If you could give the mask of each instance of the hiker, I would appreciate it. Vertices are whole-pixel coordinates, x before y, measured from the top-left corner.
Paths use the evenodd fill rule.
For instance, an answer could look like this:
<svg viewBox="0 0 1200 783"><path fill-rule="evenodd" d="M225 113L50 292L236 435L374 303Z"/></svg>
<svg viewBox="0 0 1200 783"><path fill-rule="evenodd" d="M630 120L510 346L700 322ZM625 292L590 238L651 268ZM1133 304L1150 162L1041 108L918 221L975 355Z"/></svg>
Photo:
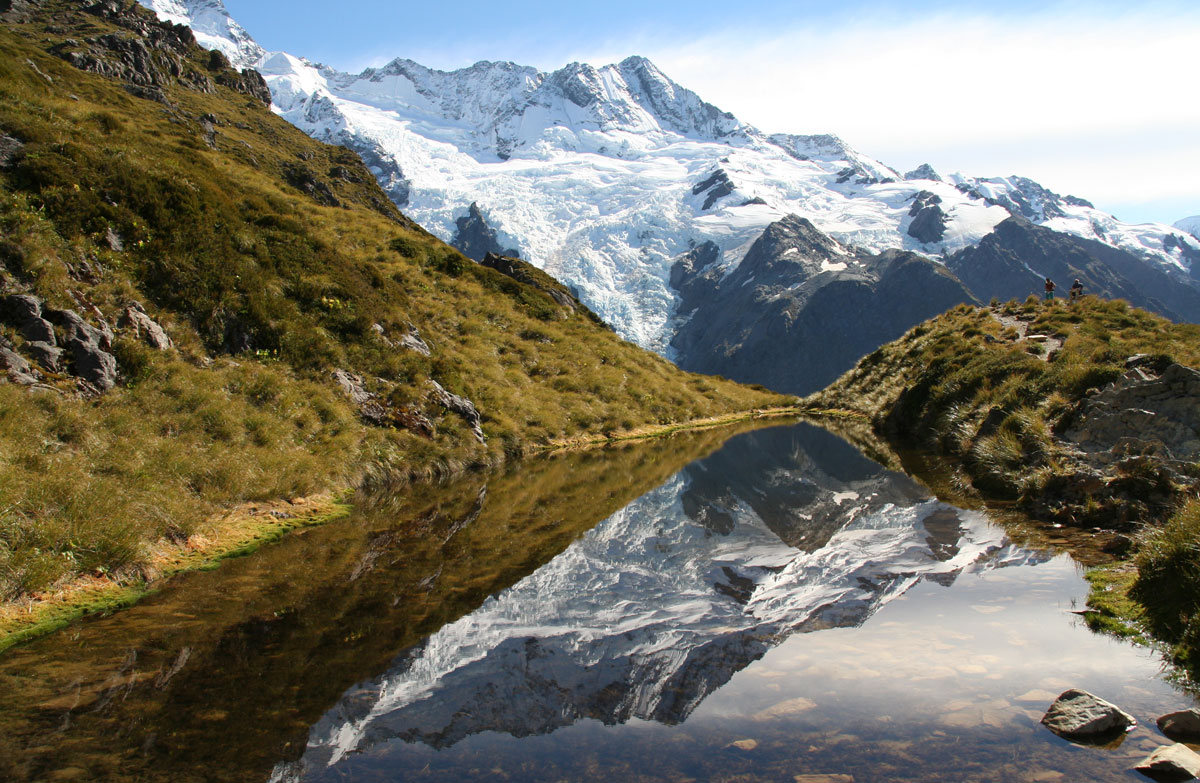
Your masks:
<svg viewBox="0 0 1200 783"><path fill-rule="evenodd" d="M1046 301L1053 301L1054 297L1054 291L1056 287L1053 281L1048 276L1045 280L1045 293L1044 297Z"/></svg>
<svg viewBox="0 0 1200 783"><path fill-rule="evenodd" d="M1071 286L1069 290L1069 302L1074 302L1082 298L1083 294L1083 287L1080 279L1076 278Z"/></svg>

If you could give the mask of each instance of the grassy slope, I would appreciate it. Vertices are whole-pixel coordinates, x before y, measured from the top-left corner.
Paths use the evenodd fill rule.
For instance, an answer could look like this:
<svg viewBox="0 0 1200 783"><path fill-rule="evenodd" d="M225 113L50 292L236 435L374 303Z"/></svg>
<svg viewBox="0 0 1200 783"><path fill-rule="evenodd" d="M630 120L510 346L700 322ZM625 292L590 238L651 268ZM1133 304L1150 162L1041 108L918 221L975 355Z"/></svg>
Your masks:
<svg viewBox="0 0 1200 783"><path fill-rule="evenodd" d="M182 60L182 78L162 85L167 104L133 96L114 80L78 70L51 52L85 48L97 36L137 37L126 20L87 14L75 3L46 1L31 22L0 25L0 132L21 141L23 149L0 173L0 293L33 293L51 305L114 322L128 301L137 300L169 331L177 349L159 353L119 330L114 344L122 384L98 398L79 394L71 377L47 375L42 391L0 383L0 600L26 595L74 574L106 573L137 579L151 543L164 537L183 541L218 510L244 501L301 495L370 480L402 480L496 462L556 440L677 422L780 404L777 395L679 371L666 361L622 340L583 315L568 315L542 293L470 262L399 215L354 154L311 140L249 96L218 85L207 53L193 47ZM329 377L335 367L358 373L394 410L427 416L437 427L432 438L407 429L367 427ZM488 442L479 445L465 422L430 399L430 379L478 405ZM386 345L373 327L397 339L413 325L433 350L431 357ZM0 333L22 350L22 338L2 324ZM123 250L112 249L110 230L123 240ZM131 18L153 19L135 6Z"/></svg>
<svg viewBox="0 0 1200 783"><path fill-rule="evenodd" d="M1116 526L1139 531L1132 559L1092 574L1093 627L1137 636L1142 629L1171 646L1172 657L1196 675L1200 670L1200 506L1195 481L1190 487L1164 481L1149 459L1135 459L1119 465L1095 492L1073 493L1071 488L1088 469L1077 464L1053 433L1091 389L1102 386L1123 374L1125 358L1138 353L1156 355L1193 367L1200 366L1200 325L1174 324L1121 302L1088 298L1076 305L1011 302L995 309L961 306L912 329L905 337L872 353L829 388L806 399L808 407L851 410L869 418L877 430L905 443L937 451L961 464L962 477L988 498L1013 500L1038 519L1084 526ZM1028 332L1057 336L1064 344L1049 362L997 320L996 315L1030 318Z"/></svg>

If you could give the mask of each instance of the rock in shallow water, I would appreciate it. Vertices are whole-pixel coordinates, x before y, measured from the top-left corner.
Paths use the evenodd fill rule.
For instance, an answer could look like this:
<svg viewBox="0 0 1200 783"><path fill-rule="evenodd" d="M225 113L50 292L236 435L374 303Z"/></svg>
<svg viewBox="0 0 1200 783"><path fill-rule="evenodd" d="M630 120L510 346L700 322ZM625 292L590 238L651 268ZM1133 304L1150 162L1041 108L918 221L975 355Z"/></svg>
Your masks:
<svg viewBox="0 0 1200 783"><path fill-rule="evenodd" d="M1058 735L1071 740L1088 741L1102 740L1132 729L1136 724L1136 719L1110 703L1091 694L1077 689L1069 689L1060 695L1040 721Z"/></svg>
<svg viewBox="0 0 1200 783"><path fill-rule="evenodd" d="M1157 726L1163 734L1175 740L1196 742L1200 741L1200 709L1192 708L1186 710L1170 713L1157 719Z"/></svg>
<svg viewBox="0 0 1200 783"><path fill-rule="evenodd" d="M1170 746L1164 746L1154 751L1151 755L1135 768L1143 774L1156 780L1169 781L1180 781L1191 780L1200 775L1200 755L1183 744L1177 743Z"/></svg>

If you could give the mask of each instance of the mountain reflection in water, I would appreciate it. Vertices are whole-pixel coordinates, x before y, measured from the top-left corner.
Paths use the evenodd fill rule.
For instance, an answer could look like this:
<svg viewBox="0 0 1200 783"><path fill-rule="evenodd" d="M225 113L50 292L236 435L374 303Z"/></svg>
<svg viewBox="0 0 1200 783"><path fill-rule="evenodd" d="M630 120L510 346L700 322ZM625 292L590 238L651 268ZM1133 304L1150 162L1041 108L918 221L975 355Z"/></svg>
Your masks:
<svg viewBox="0 0 1200 783"><path fill-rule="evenodd" d="M278 765L273 780L290 781L319 776L348 756L397 739L445 749L472 735L494 730L518 737L545 734L587 718L614 725L637 718L669 725L682 723L708 695L793 633L859 625L879 608L924 579L950 585L961 573L1034 562L1045 557L1014 547L983 516L930 499L928 492L904 475L884 469L835 436L808 424L744 433L602 521L553 560L399 656L386 673L352 687L313 727L302 759Z"/></svg>

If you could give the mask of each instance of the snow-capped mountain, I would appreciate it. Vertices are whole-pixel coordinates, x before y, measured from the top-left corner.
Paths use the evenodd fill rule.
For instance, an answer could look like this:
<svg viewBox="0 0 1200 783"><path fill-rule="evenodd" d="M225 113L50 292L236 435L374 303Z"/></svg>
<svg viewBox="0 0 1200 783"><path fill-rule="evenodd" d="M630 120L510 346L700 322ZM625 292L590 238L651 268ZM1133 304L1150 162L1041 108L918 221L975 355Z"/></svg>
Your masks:
<svg viewBox="0 0 1200 783"><path fill-rule="evenodd" d="M679 724L713 691L792 634L859 625L921 580L950 585L962 574L1045 560L1045 556L1015 547L984 516L940 503L904 475L885 470L833 436L810 426L766 430L741 436L599 524L550 563L399 656L386 673L352 687L312 728L303 758L276 768L275 781L296 781L315 776L349 756L398 740L445 748L483 731L502 731L518 737L548 733L586 718L612 724L637 719Z"/></svg>
<svg viewBox="0 0 1200 783"><path fill-rule="evenodd" d="M1193 237L1200 239L1200 215L1182 219L1173 224L1175 228L1188 233Z"/></svg>
<svg viewBox="0 0 1200 783"><path fill-rule="evenodd" d="M221 0L153 0L142 4L157 13L160 19L191 27L198 43L203 47L222 51L236 69L253 67L266 55L266 51L254 41L248 32L230 17Z"/></svg>
<svg viewBox="0 0 1200 783"><path fill-rule="evenodd" d="M403 58L358 74L343 73L285 53L261 54L254 63L270 86L276 111L312 136L357 150L405 213L451 244L465 216L478 231L481 219L495 236L495 252L508 248L572 286L582 299L626 337L674 358L671 339L690 316L671 282L671 267L683 255L706 243L715 250L712 273L729 274L768 226L794 213L840 243L876 253L895 248L939 259L976 245L1013 214L1057 231L1110 244L1194 286L1197 278L1188 274L1200 257L1200 240L1163 224L1126 225L1081 199L1056 194L1027 179L941 176L926 165L904 175L854 150L834 135L768 135L707 103L639 56L599 68L577 62L550 73L506 62L483 62L452 72L435 71ZM237 51L240 64L261 52L225 12L218 0L141 0L161 16L191 23L203 43Z"/></svg>

